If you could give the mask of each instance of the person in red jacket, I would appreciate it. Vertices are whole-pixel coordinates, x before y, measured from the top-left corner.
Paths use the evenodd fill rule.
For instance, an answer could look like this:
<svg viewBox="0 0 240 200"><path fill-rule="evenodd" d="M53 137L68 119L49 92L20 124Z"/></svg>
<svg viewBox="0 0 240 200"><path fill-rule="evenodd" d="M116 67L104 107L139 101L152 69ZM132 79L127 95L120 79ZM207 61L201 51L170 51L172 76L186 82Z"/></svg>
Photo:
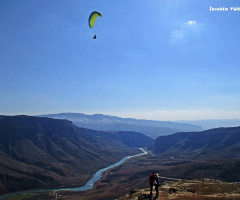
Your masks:
<svg viewBox="0 0 240 200"><path fill-rule="evenodd" d="M156 194L157 196L158 194L158 189L159 185L158 176L154 173L156 172L152 172L152 173L149 178L150 190L150 194L152 194L153 184L155 186Z"/></svg>

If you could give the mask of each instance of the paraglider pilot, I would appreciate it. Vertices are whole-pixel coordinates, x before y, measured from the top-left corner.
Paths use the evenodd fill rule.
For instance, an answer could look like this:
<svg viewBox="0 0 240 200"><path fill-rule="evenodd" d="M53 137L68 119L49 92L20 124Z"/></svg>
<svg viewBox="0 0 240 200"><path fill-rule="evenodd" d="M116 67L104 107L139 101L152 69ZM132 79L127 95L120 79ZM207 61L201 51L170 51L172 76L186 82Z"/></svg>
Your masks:
<svg viewBox="0 0 240 200"><path fill-rule="evenodd" d="M89 27L92 28L94 27L95 22L98 17L98 16L102 17L102 14L100 12L94 11L90 14L88 21ZM98 37L95 35L94 34L93 39L96 39Z"/></svg>

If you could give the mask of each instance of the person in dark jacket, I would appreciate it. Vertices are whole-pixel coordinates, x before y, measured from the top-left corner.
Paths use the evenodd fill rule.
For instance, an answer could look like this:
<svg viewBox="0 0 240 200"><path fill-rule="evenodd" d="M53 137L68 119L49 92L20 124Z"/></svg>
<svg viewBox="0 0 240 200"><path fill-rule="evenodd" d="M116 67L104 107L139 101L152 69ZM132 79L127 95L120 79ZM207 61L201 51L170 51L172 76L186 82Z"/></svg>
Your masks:
<svg viewBox="0 0 240 200"><path fill-rule="evenodd" d="M158 189L159 185L158 176L154 173L156 172L152 172L152 173L149 178L150 190L150 194L152 194L153 185L154 187L155 185L156 195L158 195Z"/></svg>
<svg viewBox="0 0 240 200"><path fill-rule="evenodd" d="M154 184L156 192L156 196L158 196L159 192L158 190L159 184L159 182L157 174L155 174L154 178L155 176L154 183Z"/></svg>

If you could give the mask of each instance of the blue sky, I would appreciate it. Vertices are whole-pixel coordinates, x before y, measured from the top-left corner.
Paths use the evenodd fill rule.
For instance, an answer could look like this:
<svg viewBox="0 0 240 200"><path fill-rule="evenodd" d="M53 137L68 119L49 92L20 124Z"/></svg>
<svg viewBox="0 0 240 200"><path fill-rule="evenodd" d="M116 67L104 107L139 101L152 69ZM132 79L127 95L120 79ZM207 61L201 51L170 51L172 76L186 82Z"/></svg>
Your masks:
<svg viewBox="0 0 240 200"><path fill-rule="evenodd" d="M240 17L240 2L235 0L124 0L118 1L110 0L0 0L0 114L6 115L25 114L32 115L65 112L77 112L89 114L99 113L117 116L161 120L229 119L240 118L240 29L239 25ZM103 16L98 18L93 29L88 27L88 18L91 12L95 10L101 12ZM226 7L230 11L210 11L210 6L214 8ZM239 11L231 11L229 7L239 7ZM96 41L92 38L94 34L98 35Z"/></svg>

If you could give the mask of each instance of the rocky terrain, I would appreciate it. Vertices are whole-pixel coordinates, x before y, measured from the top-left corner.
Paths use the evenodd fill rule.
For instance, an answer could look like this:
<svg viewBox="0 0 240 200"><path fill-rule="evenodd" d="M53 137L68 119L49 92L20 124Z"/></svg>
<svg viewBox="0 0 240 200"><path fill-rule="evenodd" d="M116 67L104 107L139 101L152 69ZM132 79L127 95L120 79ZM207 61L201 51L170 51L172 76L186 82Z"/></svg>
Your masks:
<svg viewBox="0 0 240 200"><path fill-rule="evenodd" d="M167 136L158 137L155 141L153 149L149 154L130 159L125 163L106 172L101 180L95 184L94 189L81 192L62 191L39 193L30 193L10 198L13 199L32 199L36 200L53 199L86 200L111 200L120 198L140 199L149 198L148 177L153 170L161 176L162 185L159 199L239 199L239 184L234 183L240 181L239 156L240 127L234 128L221 128L198 132L177 133ZM19 116L12 117L0 116L0 190L1 194L16 191L36 188L71 187L78 186L89 180L94 172L119 160L124 156L136 153L138 147L147 145L150 149L154 141L141 133L116 131L106 132L76 127L73 123L67 120L52 119L41 117ZM180 179L185 181L165 182L169 180Z"/></svg>
<svg viewBox="0 0 240 200"><path fill-rule="evenodd" d="M181 200L200 199L207 200L218 199L223 200L227 199L230 200L240 199L240 183L231 183L223 180L219 181L208 178L213 177L225 172L226 170L233 171L232 164L227 165L226 161L222 168L219 168L216 174L215 169L216 163L211 163L209 162L207 167L196 168L197 172L195 174L193 166L198 166L201 162L198 163L193 161L175 161L170 159L168 160L148 154L143 156L130 159L125 163L115 168L108 171L100 181L98 181L93 190L90 190L82 192L58 191L55 192L24 194L15 197L15 199L36 200L47 200L56 198L59 200L110 200L118 199L122 200L143 199L156 199L155 195L150 198L149 191L148 177L152 171L156 171L161 176L167 176L171 178L160 178L160 182L162 183L158 199L177 199ZM183 177L188 174L187 180L183 179L179 181L172 181L173 177L178 176L175 178ZM202 175L203 175L207 178L201 180Z"/></svg>
<svg viewBox="0 0 240 200"><path fill-rule="evenodd" d="M151 196L149 188L137 189L133 189L128 192L122 196L118 198L108 198L110 197L102 198L100 193L94 200L100 199L99 200L105 199L103 200L157 200L155 199L164 200L240 200L240 183L232 183L209 179L199 180L190 180L168 181L164 181L159 188L159 195L157 196L154 191ZM85 198L81 196L81 193L77 194L64 193L48 192L50 193L36 194L32 193L27 195L25 194L19 196L13 199L36 200L79 200L84 199L89 200L92 198Z"/></svg>
<svg viewBox="0 0 240 200"><path fill-rule="evenodd" d="M163 200L170 200L168 199L177 200L234 200L240 200L240 183L231 183L208 179L202 180L189 180L171 181L167 181L162 184L159 189L159 194L157 197L154 192L152 196L150 194L149 188L133 190L126 194L117 200L145 200L143 199L152 200L156 199Z"/></svg>

